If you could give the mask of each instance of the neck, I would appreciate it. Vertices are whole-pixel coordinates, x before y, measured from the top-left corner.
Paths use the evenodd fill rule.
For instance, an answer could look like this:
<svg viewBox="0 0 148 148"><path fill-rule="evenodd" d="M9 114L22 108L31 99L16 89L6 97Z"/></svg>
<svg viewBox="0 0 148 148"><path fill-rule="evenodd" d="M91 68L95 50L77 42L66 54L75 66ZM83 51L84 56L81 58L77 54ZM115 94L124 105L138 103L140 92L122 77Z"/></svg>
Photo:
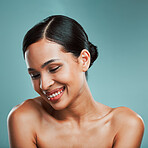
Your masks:
<svg viewBox="0 0 148 148"><path fill-rule="evenodd" d="M54 114L57 119L62 120L73 120L79 123L83 121L85 121L89 119L89 120L93 120L93 118L95 118L99 115L98 113L98 109L97 104L94 100L92 96L88 86L87 83L86 84L80 96L77 97L68 107L64 109L59 111L55 111Z"/></svg>

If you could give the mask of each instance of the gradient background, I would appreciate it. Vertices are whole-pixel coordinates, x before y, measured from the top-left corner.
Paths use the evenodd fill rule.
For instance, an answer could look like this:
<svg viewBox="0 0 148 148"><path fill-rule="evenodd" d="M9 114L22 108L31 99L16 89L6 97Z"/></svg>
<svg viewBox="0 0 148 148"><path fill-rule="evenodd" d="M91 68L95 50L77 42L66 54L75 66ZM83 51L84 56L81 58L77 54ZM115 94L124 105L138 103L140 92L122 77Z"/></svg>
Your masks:
<svg viewBox="0 0 148 148"><path fill-rule="evenodd" d="M22 41L25 34L31 27L44 18L50 15L57 14L63 14L71 17L77 20L84 28L88 34L90 41L99 47L99 57L89 71L89 78L88 82L93 95L96 100L111 107L126 106L130 108L142 116L145 123L145 132L142 144L142 148L148 148L148 131L147 127L148 123L148 47L148 0L15 0L11 1L5 0L0 0L0 66L1 70L0 75L1 79L0 92L1 90L0 97L1 102L0 105L0 148L9 148L7 130L7 116L12 107L22 102L27 99L37 96L32 87L32 86L23 57L21 49L22 47Z"/></svg>

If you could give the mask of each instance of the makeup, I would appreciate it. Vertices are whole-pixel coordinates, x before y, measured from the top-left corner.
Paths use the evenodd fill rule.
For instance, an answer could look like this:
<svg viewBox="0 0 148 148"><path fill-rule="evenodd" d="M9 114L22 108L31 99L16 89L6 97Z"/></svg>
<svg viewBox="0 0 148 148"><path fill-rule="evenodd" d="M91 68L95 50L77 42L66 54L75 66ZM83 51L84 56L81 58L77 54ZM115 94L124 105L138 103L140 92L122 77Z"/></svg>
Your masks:
<svg viewBox="0 0 148 148"><path fill-rule="evenodd" d="M48 101L55 102L56 102L60 99L64 92L65 88L65 85L64 87L56 89L54 89L54 90L50 92L46 92L46 96L48 99Z"/></svg>

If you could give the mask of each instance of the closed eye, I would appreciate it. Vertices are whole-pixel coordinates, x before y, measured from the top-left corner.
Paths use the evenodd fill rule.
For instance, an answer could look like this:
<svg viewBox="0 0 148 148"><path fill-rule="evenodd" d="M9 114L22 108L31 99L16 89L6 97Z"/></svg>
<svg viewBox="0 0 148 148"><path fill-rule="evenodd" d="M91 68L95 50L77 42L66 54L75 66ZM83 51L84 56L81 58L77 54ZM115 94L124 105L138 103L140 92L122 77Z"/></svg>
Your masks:
<svg viewBox="0 0 148 148"><path fill-rule="evenodd" d="M35 72L31 73L30 74L31 78L34 80L35 80L41 77L40 73L36 72L38 73L33 73ZM54 73L62 66L58 66L54 68L49 68L49 72Z"/></svg>
<svg viewBox="0 0 148 148"><path fill-rule="evenodd" d="M39 72L38 74L33 74L31 73L30 75L33 80L38 79L40 76Z"/></svg>
<svg viewBox="0 0 148 148"><path fill-rule="evenodd" d="M54 68L49 70L52 74L53 73L57 71L60 67L61 66L58 66Z"/></svg>

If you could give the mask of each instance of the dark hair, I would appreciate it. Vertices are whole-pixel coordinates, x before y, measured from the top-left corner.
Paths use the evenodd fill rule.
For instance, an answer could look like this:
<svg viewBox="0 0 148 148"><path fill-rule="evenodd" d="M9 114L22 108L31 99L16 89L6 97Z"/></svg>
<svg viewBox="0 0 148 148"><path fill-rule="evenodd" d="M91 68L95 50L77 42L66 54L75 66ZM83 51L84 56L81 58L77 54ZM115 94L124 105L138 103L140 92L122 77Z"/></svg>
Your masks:
<svg viewBox="0 0 148 148"><path fill-rule="evenodd" d="M29 45L30 45L44 38L45 38L48 40L53 41L63 46L66 52L70 52L73 53L74 56L79 57L80 54L83 49L87 49L90 52L91 58L90 66L88 67L92 67L91 66L98 56L97 47L95 46L90 42L89 43L88 37L86 33L80 24L73 19L70 18L66 16L60 15L53 15L55 16L50 16L39 23L37 24L27 32L24 38L23 43L23 54L25 59L25 53Z"/></svg>

